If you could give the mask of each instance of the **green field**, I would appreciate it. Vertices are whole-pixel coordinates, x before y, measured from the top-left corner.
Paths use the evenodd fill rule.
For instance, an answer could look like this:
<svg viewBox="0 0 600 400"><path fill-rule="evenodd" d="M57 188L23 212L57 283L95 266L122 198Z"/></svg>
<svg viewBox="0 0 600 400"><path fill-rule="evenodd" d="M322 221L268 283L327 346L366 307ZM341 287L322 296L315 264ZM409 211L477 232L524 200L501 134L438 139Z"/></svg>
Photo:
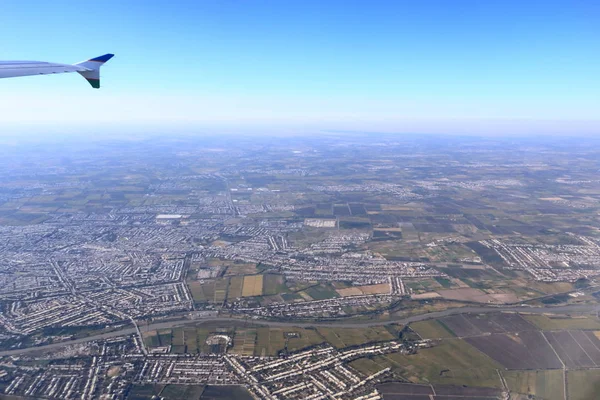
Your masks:
<svg viewBox="0 0 600 400"><path fill-rule="evenodd" d="M550 317L543 315L523 315L524 318L538 327L543 330L583 329L596 330L600 330L600 322L598 319L591 317L571 318L565 317Z"/></svg>
<svg viewBox="0 0 600 400"><path fill-rule="evenodd" d="M289 352L293 352L301 350L307 347L313 346L325 342L325 340L316 330L312 329L293 328L289 329L284 329L284 334L287 334L287 349ZM289 333L293 333L297 333L300 337L290 337Z"/></svg>
<svg viewBox="0 0 600 400"><path fill-rule="evenodd" d="M255 356L276 356L285 346L285 341L282 329L273 329L265 327L257 328L257 336L255 350Z"/></svg>
<svg viewBox="0 0 600 400"><path fill-rule="evenodd" d="M160 393L160 397L166 400L189 399L198 399L204 390L204 385L166 385Z"/></svg>
<svg viewBox="0 0 600 400"><path fill-rule="evenodd" d="M568 390L569 400L582 400L597 399L600 392L600 370L580 370L576 371L567 371L568 385Z"/></svg>
<svg viewBox="0 0 600 400"><path fill-rule="evenodd" d="M285 283L285 279L282 275L270 274L265 274L263 281L263 295L273 295L285 293L288 291Z"/></svg>
<svg viewBox="0 0 600 400"><path fill-rule="evenodd" d="M310 287L304 291L307 294L314 300L322 300L340 297L336 290L329 284L322 283L316 286Z"/></svg>
<svg viewBox="0 0 600 400"><path fill-rule="evenodd" d="M339 349L375 342L394 340L395 338L388 330L383 327L378 327L366 328L318 328L317 331L325 340L333 346Z"/></svg>
<svg viewBox="0 0 600 400"><path fill-rule="evenodd" d="M243 276L235 276L230 278L229 288L228 289L227 300L230 301L235 301L235 299L240 298L242 297L243 281Z"/></svg>
<svg viewBox="0 0 600 400"><path fill-rule="evenodd" d="M511 392L535 396L545 400L564 400L564 382L562 370L541 370L537 371L501 371Z"/></svg>
<svg viewBox="0 0 600 400"><path fill-rule="evenodd" d="M165 386L161 385L146 384L144 385L133 385L128 395L128 399L137 400L145 400L153 398L153 396L158 396Z"/></svg>
<svg viewBox="0 0 600 400"><path fill-rule="evenodd" d="M450 338L455 335L440 322L436 320L427 320L410 324L410 328L420 335L422 339Z"/></svg>
<svg viewBox="0 0 600 400"><path fill-rule="evenodd" d="M372 360L384 367L390 367L406 379L413 382L492 387L500 388L502 386L496 370L502 368L498 363L460 339L447 339L434 347L418 350L417 354L408 355L397 353L374 357Z"/></svg>
<svg viewBox="0 0 600 400"><path fill-rule="evenodd" d="M376 373L388 367L389 363L386 362L382 365L372 359L368 358L361 358L350 362L350 366L354 368L360 372L368 376Z"/></svg>
<svg viewBox="0 0 600 400"><path fill-rule="evenodd" d="M240 329L236 329L233 341L233 346L229 352L241 355L250 356L254 355L257 333L256 329Z"/></svg>

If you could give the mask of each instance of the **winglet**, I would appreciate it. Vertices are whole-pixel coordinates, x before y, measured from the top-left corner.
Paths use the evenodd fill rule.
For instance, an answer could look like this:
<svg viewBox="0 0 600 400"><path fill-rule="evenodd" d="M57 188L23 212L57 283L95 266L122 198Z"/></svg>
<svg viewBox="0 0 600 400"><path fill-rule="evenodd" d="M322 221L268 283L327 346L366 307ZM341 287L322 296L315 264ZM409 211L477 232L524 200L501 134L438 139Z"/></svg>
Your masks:
<svg viewBox="0 0 600 400"><path fill-rule="evenodd" d="M77 72L81 75L89 82L92 87L97 89L100 88L100 67L114 56L114 54L106 54L101 56L94 58L75 64L77 66L82 68L82 70Z"/></svg>
<svg viewBox="0 0 600 400"><path fill-rule="evenodd" d="M104 63L110 60L115 55L109 53L89 60L87 61L99 62Z"/></svg>

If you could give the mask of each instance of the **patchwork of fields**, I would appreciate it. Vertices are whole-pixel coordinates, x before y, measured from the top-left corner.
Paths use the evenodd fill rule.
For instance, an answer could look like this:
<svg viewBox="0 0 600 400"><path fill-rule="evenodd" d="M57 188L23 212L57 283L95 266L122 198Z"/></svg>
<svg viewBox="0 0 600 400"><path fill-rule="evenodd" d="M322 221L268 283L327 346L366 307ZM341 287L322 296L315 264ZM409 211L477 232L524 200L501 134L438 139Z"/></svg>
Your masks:
<svg viewBox="0 0 600 400"><path fill-rule="evenodd" d="M419 385L400 383L385 383L377 386L377 388L382 394L385 400L442 400L446 399L457 400L496 400L500 395L500 391L496 389L473 387L468 387L445 385Z"/></svg>
<svg viewBox="0 0 600 400"><path fill-rule="evenodd" d="M527 331L517 335L505 334L492 334L488 336L471 337L464 339L470 344L500 363L505 367L511 369L549 369L562 368L562 364L552 348L541 333L536 331Z"/></svg>

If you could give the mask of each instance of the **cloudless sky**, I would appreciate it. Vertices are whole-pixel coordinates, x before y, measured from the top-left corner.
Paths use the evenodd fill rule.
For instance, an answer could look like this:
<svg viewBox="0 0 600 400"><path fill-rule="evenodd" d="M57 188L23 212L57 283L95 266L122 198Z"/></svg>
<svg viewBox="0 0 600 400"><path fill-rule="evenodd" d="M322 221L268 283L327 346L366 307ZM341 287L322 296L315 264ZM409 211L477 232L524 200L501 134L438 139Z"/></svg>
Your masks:
<svg viewBox="0 0 600 400"><path fill-rule="evenodd" d="M117 56L103 67L101 90L94 90L76 74L0 80L0 130L6 131L15 126L32 126L40 132L46 128L103 126L123 130L176 126L182 129L285 130L335 129L404 132L508 134L513 133L600 133L600 1L486 1L455 1L219 0L154 1L121 0L76 1L4 0L0 2L0 60L38 60L72 63L110 52Z"/></svg>

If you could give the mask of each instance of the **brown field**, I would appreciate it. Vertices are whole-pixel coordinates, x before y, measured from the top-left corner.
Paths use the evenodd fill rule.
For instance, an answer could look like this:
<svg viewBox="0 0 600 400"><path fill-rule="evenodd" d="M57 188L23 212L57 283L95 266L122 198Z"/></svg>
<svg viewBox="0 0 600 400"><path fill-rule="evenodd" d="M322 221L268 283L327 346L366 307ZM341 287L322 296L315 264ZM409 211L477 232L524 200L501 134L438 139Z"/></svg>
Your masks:
<svg viewBox="0 0 600 400"><path fill-rule="evenodd" d="M436 298L440 298L441 296L439 293L435 292L425 292L427 293L415 294L411 295L411 298L416 300L431 299Z"/></svg>
<svg viewBox="0 0 600 400"><path fill-rule="evenodd" d="M519 298L513 293L508 292L510 293L494 293L489 295L498 303L514 303L519 301Z"/></svg>
<svg viewBox="0 0 600 400"><path fill-rule="evenodd" d="M255 274L257 271L256 264L252 263L236 262L230 262L227 266L227 270L225 274L227 276L236 275Z"/></svg>
<svg viewBox="0 0 600 400"><path fill-rule="evenodd" d="M242 297L258 296L262 295L263 287L263 275L253 275L249 276L244 276L243 282Z"/></svg>
<svg viewBox="0 0 600 400"><path fill-rule="evenodd" d="M236 329L235 335L233 341L233 346L230 351L232 353L244 356L253 356L255 349L257 333L255 329Z"/></svg>
<svg viewBox="0 0 600 400"><path fill-rule="evenodd" d="M389 285L388 283L384 283L382 284L372 285L360 286L360 287L364 294L384 294L389 293L390 289Z"/></svg>
<svg viewBox="0 0 600 400"><path fill-rule="evenodd" d="M444 298L453 300L486 303L490 303L488 302L498 303L499 301L493 298L493 297L478 289L470 288L458 288L460 289L440 290L436 291Z"/></svg>
<svg viewBox="0 0 600 400"><path fill-rule="evenodd" d="M244 280L242 276L235 276L230 278L230 282L229 286L228 295L227 297L229 301L232 301L238 298L242 297L242 292L243 280Z"/></svg>
<svg viewBox="0 0 600 400"><path fill-rule="evenodd" d="M336 290L340 296L344 297L360 295L375 294L382 294L389 293L390 289L388 283L384 283L382 284L370 285L358 286L354 286L346 288L338 289Z"/></svg>
<svg viewBox="0 0 600 400"><path fill-rule="evenodd" d="M362 295L364 293L358 288L360 287L347 287L349 288L338 289L336 290L340 296L345 297Z"/></svg>

